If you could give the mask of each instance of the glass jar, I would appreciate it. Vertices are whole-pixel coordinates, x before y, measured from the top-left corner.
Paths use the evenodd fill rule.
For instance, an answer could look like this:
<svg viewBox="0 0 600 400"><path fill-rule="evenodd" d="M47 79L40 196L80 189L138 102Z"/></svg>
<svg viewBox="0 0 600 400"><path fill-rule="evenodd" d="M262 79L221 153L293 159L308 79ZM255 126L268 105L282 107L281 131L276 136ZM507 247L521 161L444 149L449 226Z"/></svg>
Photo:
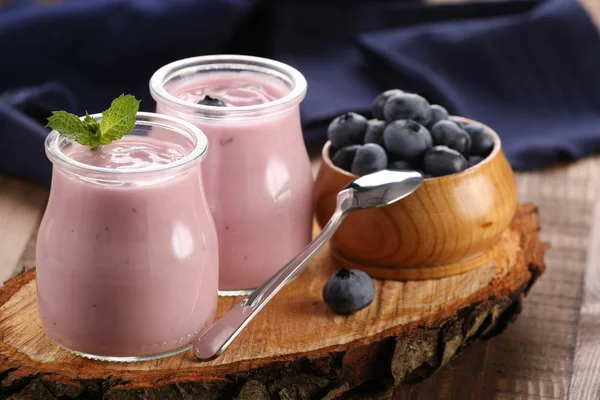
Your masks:
<svg viewBox="0 0 600 400"><path fill-rule="evenodd" d="M180 149L183 157L172 162L125 168L105 167L77 161L72 156L80 150L93 157L93 152L53 131L46 140L46 153L53 165L52 185L48 204L39 231L37 243L37 298L43 329L54 342L76 354L103 360L130 361L151 359L171 355L188 348L195 337L214 321L218 298L218 246L216 232L205 196L200 168L207 151L207 139L198 127L171 117L139 112L133 133L106 147L121 143L125 146L148 143L169 149ZM99 121L101 113L94 116Z"/></svg>
<svg viewBox="0 0 600 400"><path fill-rule="evenodd" d="M313 178L311 165L302 136L299 105L306 93L306 81L300 72L285 64L262 58L232 55L196 57L177 61L160 68L150 79L150 91L157 104L157 112L186 120L201 128L207 136L212 149L202 169L210 207L217 229L220 246L220 295L242 294L259 286L303 249L311 240L313 216ZM215 94L226 99L235 97L236 104L220 107L201 104L189 99L199 92Z"/></svg>

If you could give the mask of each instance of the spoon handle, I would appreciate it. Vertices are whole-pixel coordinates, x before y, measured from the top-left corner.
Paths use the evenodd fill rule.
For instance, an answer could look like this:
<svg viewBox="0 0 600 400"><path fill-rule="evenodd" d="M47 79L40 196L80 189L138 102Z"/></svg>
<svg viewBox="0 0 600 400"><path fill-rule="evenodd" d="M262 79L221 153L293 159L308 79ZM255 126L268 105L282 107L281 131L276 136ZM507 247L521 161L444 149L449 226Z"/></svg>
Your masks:
<svg viewBox="0 0 600 400"><path fill-rule="evenodd" d="M349 190L345 195L338 197L338 202L336 210L331 218L319 235L292 260L261 286L248 295L245 299L235 306L199 337L193 344L193 353L198 360L205 361L211 360L219 356L233 341L237 336L254 317L290 279L296 272L300 270L315 253L329 240L346 216L345 204L351 194Z"/></svg>

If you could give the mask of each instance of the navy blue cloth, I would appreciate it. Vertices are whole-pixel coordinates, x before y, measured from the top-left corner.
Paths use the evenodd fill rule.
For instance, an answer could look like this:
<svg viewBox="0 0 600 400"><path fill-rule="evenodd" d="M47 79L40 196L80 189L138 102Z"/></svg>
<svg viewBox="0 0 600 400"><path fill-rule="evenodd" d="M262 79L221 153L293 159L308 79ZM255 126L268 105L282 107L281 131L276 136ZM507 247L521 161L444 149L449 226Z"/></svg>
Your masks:
<svg viewBox="0 0 600 400"><path fill-rule="evenodd" d="M39 5L32 1L14 0L0 11L0 171L48 184L51 168L43 153L44 119L52 109L66 109L77 114L102 111L120 93L131 93L142 99L142 110L154 110L154 103L148 92L148 79L157 68L176 59L206 54L227 53L251 54L281 60L299 69L308 78L309 90L301 109L306 142L312 144L324 142L327 123L338 114L353 110L369 116L372 99L381 91L396 87L422 94L432 102L445 106L454 113L485 122L499 132L511 164L518 169L537 168L559 160L577 158L600 151L600 35L584 10L575 0L530 0L433 6L418 0L202 0L98 0L70 1L55 5Z"/></svg>
<svg viewBox="0 0 600 400"><path fill-rule="evenodd" d="M0 172L26 178L40 183L49 184L51 177L51 165L45 155L44 141L49 131L44 127L52 110L70 110L75 108L75 100L71 92L58 82L50 82L34 88L26 88L4 93L0 98Z"/></svg>

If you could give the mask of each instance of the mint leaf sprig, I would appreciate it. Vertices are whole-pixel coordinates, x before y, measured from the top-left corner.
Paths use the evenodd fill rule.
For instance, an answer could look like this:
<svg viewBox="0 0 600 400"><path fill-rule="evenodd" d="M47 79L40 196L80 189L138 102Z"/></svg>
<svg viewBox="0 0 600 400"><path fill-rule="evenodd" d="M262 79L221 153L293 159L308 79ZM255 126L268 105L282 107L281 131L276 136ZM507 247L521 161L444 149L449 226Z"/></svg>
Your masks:
<svg viewBox="0 0 600 400"><path fill-rule="evenodd" d="M56 130L59 134L75 141L84 146L89 146L94 150L98 149L98 145L106 145L131 133L134 127L140 102L133 95L122 95L112 101L110 108L102 113L102 118L100 124L86 112L86 117L82 120L76 115L63 111L54 111L48 119L48 123L46 127Z"/></svg>

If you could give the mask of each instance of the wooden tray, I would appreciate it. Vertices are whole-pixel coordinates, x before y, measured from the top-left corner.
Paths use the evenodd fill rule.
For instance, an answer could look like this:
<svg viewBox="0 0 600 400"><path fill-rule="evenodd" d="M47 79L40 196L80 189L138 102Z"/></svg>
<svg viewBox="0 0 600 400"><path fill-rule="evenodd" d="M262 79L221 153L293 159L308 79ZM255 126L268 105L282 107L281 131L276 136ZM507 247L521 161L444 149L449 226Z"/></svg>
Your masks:
<svg viewBox="0 0 600 400"><path fill-rule="evenodd" d="M521 310L522 299L545 268L543 261L545 247L538 239L539 224L536 207L522 204L518 210L513 222L502 238L502 249L492 263L463 274L437 280L402 282L377 280L377 297L369 307L349 317L335 316L321 299L321 290L327 278L339 268L326 248L315 257L304 274L282 291L248 327L221 357L209 363L198 363L190 352L162 360L131 364L98 362L77 357L57 347L42 332L37 312L34 269L7 283L0 291L0 398L25 399L73 399L77 398L130 399L250 399L377 398L391 387L421 380L445 364L475 340L488 338L502 332ZM219 315L224 313L240 299L220 298Z"/></svg>

